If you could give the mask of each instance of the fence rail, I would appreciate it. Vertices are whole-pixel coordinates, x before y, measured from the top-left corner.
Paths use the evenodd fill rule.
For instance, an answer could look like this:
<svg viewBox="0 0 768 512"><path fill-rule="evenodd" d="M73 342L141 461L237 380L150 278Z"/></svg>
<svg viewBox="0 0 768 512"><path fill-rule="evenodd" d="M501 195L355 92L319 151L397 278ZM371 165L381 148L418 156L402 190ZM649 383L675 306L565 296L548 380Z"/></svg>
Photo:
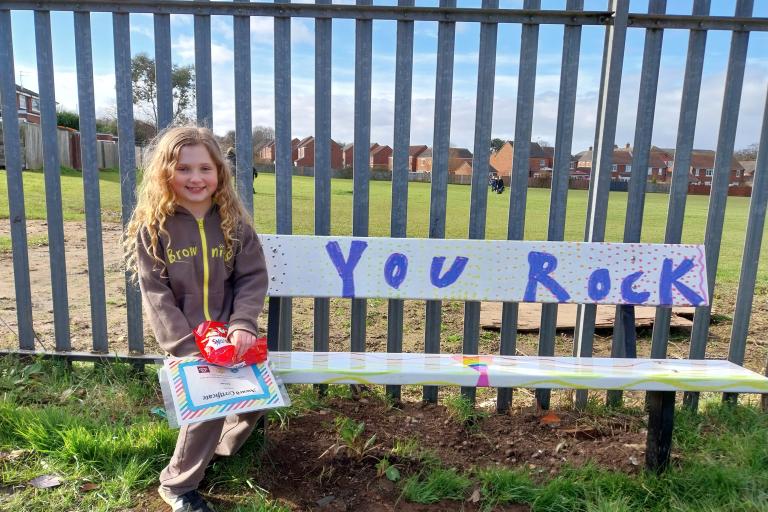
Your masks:
<svg viewBox="0 0 768 512"><path fill-rule="evenodd" d="M680 243L706 43L708 30L730 30L732 38L706 232L710 296L714 291L732 157L750 33L768 31L768 18L752 17L753 0L737 0L735 16L709 16L710 0L695 0L691 15L666 15L666 0L650 0L647 14L629 12L629 0L610 0L605 11L583 11L584 0L567 0L566 10L540 10L540 0L525 0L523 9L498 9L498 0L483 0L481 8L457 8L455 0L441 0L438 8L414 6L414 0L399 0L397 7L373 5L370 0L358 0L356 5L337 5L321 0L314 4L156 0L107 1L103 0L9 0L0 5L0 96L4 113L16 111L11 10L33 10L40 93L52 290L57 354L70 350L67 282L56 126L50 11L74 12L75 38L91 306L93 359L109 352L106 325L104 266L99 212L90 13L112 13L119 141L119 161L123 225L128 221L135 203L136 163L130 60L130 14L150 13L154 21L159 126L168 126L172 117L170 13L194 15L197 122L210 125L217 107L212 102L211 16L233 17L237 155L236 178L249 212L254 208L249 184L252 163L250 17L265 16L274 19L274 79L276 155L276 233L292 232L291 91L291 17L314 18L315 38L315 234L330 234L331 45L334 19L355 19L354 146L370 147L373 22L397 20L397 41L393 146L391 237L406 237L415 20L438 22L438 38L429 237L445 237L450 126L457 22L479 23L480 30L473 168L468 238L486 238L488 160L491 135L498 27L502 24L522 24L508 231L509 240L523 239L528 182L528 143L531 138L540 25L564 25L563 46L547 239L563 240L564 234L582 26L603 26L605 35L592 168L584 241L604 241L627 28L645 28L645 41L624 242L639 242L646 194L646 174L656 102L663 33L670 28L690 31L665 238L665 243ZM7 175L20 351L35 349L20 147L17 119L6 116L3 135ZM743 365L768 195L768 113L761 131L729 359ZM354 158L352 235L369 235L369 157L360 150ZM141 300L138 289L125 278L129 356L145 360ZM270 334L279 332L275 349L292 349L292 301L270 298ZM634 356L635 326L632 308L618 307L612 352L613 356ZM573 355L592 356L595 307L579 307ZM424 351L441 351L442 303L427 301ZM503 304L500 354L516 353L518 303ZM711 309L703 306L696 311L689 358L705 358ZM479 303L465 303L463 352L476 354L479 348ZM366 300L352 300L350 349L366 350ZM314 300L314 349L329 349L329 300ZM403 301L389 301L387 350L403 350ZM652 356L666 357L671 309L658 307L653 333ZM543 307L538 354L553 355L557 305ZM511 390L501 389L497 406L502 411L510 405ZM539 406L549 407L549 390L537 391ZM437 400L437 388L424 389L426 400ZM388 392L399 395L399 388L390 385ZM685 399L695 406L693 393ZM72 358L90 358L80 352ZM578 393L582 405L587 395Z"/></svg>

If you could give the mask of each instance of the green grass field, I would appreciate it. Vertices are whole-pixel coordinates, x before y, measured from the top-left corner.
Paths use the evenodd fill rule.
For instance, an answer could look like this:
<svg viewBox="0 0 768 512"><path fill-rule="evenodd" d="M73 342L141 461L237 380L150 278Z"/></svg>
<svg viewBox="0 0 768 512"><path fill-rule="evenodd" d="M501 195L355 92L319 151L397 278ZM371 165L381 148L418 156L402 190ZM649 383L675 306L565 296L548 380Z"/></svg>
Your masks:
<svg viewBox="0 0 768 512"><path fill-rule="evenodd" d="M738 282L750 198L728 197L718 272L719 282L733 285ZM308 177L293 177L293 230L295 234L312 234L314 225L314 180ZM470 186L448 185L446 234L447 238L466 238L468 230L470 198ZM254 183L256 191L254 202L256 230L263 233L275 232L275 174L261 173ZM429 228L430 184L413 182L409 184L408 217L408 237L427 237ZM332 235L351 235L353 186L352 180L336 179L332 181ZM370 186L370 236L388 236L390 228L391 182L371 181ZM550 189L528 189L525 238L531 240L546 239L550 193ZM664 194L647 194L642 232L644 242L663 242L669 198ZM79 220L84 218L82 177L78 171L64 169L61 176L64 219ZM504 194L489 194L485 237L491 239L506 239L510 197L508 188ZM691 243L703 243L709 198L705 196L688 196L683 241ZM46 212L43 176L41 171L24 172L25 203L28 219L45 219ZM571 190L569 194L565 240L582 240L586 217L587 191ZM119 174L115 171L101 171L101 208L106 221L118 221L120 209ZM610 194L608 222L606 228L606 241L622 241L627 199L627 193L615 192ZM5 171L0 171L0 218L9 218ZM757 279L759 285L766 289L768 280L768 260L762 258ZM0 249L10 243L0 237Z"/></svg>

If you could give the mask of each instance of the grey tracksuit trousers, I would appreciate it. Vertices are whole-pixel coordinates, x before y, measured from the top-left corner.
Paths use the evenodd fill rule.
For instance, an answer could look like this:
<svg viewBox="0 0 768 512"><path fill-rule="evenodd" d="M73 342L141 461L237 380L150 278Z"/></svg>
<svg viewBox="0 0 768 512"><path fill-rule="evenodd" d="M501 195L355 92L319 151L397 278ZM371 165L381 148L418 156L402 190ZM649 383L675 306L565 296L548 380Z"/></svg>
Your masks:
<svg viewBox="0 0 768 512"><path fill-rule="evenodd" d="M206 468L214 456L229 456L237 452L247 440L263 413L258 411L239 415L235 414L219 419L182 426L179 433L174 453L167 467L163 469L160 475L160 484L166 494L178 496L192 490L197 489L204 476Z"/></svg>

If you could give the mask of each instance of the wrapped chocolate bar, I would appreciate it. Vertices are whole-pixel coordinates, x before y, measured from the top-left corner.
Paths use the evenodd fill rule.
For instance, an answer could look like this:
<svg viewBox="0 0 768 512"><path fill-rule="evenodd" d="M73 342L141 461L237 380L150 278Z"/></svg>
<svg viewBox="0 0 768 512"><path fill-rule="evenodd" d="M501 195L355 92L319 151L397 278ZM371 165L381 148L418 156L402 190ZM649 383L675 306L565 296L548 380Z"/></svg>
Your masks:
<svg viewBox="0 0 768 512"><path fill-rule="evenodd" d="M224 323L215 321L204 321L193 330L195 340L202 356L211 364L228 367L241 367L262 362L267 359L267 347L266 338L257 338L256 344L247 351L242 358L237 358L237 348L228 338L228 325Z"/></svg>

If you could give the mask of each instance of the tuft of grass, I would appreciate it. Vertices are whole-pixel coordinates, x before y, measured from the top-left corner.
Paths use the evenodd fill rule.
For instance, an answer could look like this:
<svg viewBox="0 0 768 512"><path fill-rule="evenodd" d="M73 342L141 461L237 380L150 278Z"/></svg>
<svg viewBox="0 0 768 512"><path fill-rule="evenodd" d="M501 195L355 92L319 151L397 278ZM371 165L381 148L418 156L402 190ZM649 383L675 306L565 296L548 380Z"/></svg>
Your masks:
<svg viewBox="0 0 768 512"><path fill-rule="evenodd" d="M559 477L549 482L544 488L539 490L531 504L531 508L533 512L580 512L585 510L586 506L586 493L583 483L562 477Z"/></svg>
<svg viewBox="0 0 768 512"><path fill-rule="evenodd" d="M435 468L426 470L423 474L414 475L404 480L402 496L412 502L425 504L434 503L443 500L456 500L461 501L465 499L467 492L471 485L470 479L466 476L461 474L454 469Z"/></svg>
<svg viewBox="0 0 768 512"><path fill-rule="evenodd" d="M531 503L536 496L536 489L529 476L526 472L519 470L512 470L505 468L487 468L479 471L477 476L480 486L482 509L486 511L492 510L499 505L511 503Z"/></svg>
<svg viewBox="0 0 768 512"><path fill-rule="evenodd" d="M320 396L312 386L298 385L292 385L288 387L289 394L293 397L289 407L284 407L270 410L268 413L268 419L276 424L280 430L288 430L291 420L305 414L310 411L321 409L325 406L326 400Z"/></svg>
<svg viewBox="0 0 768 512"><path fill-rule="evenodd" d="M405 439L396 439L390 452L390 454L401 459L412 461L419 464L423 468L435 468L440 465L440 461L433 450L428 449L420 441L415 438L407 438Z"/></svg>
<svg viewBox="0 0 768 512"><path fill-rule="evenodd" d="M260 494L257 493L255 496L248 496L245 504L236 505L232 510L232 512L291 512L291 507L287 506L266 497L266 493Z"/></svg>
<svg viewBox="0 0 768 512"><path fill-rule="evenodd" d="M480 421L488 417L488 413L484 411L476 409L473 403L466 397L460 394L449 395L444 398L444 403L447 409L449 416L459 422L465 427L477 427Z"/></svg>

